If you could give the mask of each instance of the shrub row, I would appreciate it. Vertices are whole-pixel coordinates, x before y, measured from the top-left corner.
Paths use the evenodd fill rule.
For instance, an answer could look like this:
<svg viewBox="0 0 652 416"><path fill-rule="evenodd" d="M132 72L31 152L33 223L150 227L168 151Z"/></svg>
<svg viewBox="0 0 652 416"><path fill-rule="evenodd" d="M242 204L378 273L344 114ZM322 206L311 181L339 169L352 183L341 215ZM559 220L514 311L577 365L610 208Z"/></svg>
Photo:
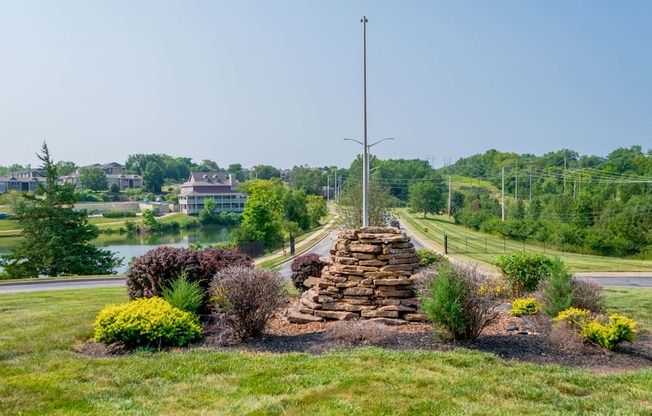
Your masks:
<svg viewBox="0 0 652 416"><path fill-rule="evenodd" d="M106 211L102 212L102 216L106 218L121 218L136 217L136 212L134 211L119 211L109 210L111 211Z"/></svg>

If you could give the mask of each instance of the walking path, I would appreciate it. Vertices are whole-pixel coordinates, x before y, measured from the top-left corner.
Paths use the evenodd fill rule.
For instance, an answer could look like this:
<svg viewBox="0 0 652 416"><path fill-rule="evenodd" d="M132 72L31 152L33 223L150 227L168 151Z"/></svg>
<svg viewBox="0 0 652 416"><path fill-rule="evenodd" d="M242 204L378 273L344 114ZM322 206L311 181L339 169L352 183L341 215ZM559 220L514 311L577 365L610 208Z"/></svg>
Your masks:
<svg viewBox="0 0 652 416"><path fill-rule="evenodd" d="M329 231L334 227L337 217L334 217L333 219L323 226L301 241L295 244L295 254L291 256L288 256L289 249L280 250L269 255L255 260L255 264L258 265L266 262L284 257L288 257L281 263L284 263L293 259L302 253L308 250L318 243L329 234Z"/></svg>

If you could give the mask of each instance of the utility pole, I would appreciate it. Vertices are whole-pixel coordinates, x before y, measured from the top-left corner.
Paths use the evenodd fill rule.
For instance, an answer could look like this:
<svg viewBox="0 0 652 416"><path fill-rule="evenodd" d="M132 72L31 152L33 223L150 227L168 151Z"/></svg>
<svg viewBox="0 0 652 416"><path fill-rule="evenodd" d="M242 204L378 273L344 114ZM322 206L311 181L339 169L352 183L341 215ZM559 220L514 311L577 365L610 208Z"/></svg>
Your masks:
<svg viewBox="0 0 652 416"><path fill-rule="evenodd" d="M451 213L451 177L449 174L448 179L448 216L450 219Z"/></svg>
<svg viewBox="0 0 652 416"><path fill-rule="evenodd" d="M334 195L335 199L337 199L338 187L337 171L335 171L334 178L335 186L335 190Z"/></svg>
<svg viewBox="0 0 652 416"><path fill-rule="evenodd" d="M327 175L327 203L331 202L330 201L330 195L331 191L330 184L330 177L331 176Z"/></svg>
<svg viewBox="0 0 652 416"><path fill-rule="evenodd" d="M367 19L365 15L361 20L363 27L363 201L362 224L363 228L369 226L368 219L368 196L369 174L368 148L367 143L367 108L366 97L367 93L366 78L366 27Z"/></svg>
<svg viewBox="0 0 652 416"><path fill-rule="evenodd" d="M505 196L504 181L504 177L505 169L503 165L502 172L502 186L501 184L502 192L501 202L502 208L502 220L504 223L505 219Z"/></svg>
<svg viewBox="0 0 652 416"><path fill-rule="evenodd" d="M531 203L532 197L532 175L531 168L531 164L530 162L529 171L529 203Z"/></svg>
<svg viewBox="0 0 652 416"><path fill-rule="evenodd" d="M565 197L566 191L566 165L567 159L568 158L564 157L564 163L563 180L563 194Z"/></svg>
<svg viewBox="0 0 652 416"><path fill-rule="evenodd" d="M515 183L515 200L517 203L518 199L518 165L516 166Z"/></svg>

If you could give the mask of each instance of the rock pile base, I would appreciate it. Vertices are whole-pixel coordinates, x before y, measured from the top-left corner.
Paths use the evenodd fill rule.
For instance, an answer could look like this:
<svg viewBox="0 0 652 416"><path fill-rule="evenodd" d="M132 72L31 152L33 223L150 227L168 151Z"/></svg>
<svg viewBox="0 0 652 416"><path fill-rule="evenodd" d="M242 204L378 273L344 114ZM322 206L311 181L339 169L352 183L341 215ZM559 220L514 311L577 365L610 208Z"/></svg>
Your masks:
<svg viewBox="0 0 652 416"><path fill-rule="evenodd" d="M299 323L300 319L305 322L326 319L346 320L357 319L376 319L391 323L397 323L411 321L423 321L427 318L419 312L420 300L416 296L414 280L419 269L419 257L409 237L394 227L364 227L356 230L346 230L340 233L335 246L331 251L329 264L324 268L320 277L310 277L303 284L310 289L301 296L298 313L290 314L290 320Z"/></svg>

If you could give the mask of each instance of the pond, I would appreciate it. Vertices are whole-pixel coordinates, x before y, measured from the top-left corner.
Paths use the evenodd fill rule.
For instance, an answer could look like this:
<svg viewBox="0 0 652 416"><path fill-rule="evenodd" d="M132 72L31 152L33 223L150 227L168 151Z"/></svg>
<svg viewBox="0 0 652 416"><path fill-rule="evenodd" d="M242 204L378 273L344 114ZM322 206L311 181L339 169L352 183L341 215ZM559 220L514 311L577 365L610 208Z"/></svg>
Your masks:
<svg viewBox="0 0 652 416"><path fill-rule="evenodd" d="M98 247L110 250L119 258L124 258L122 266L117 269L117 274L125 274L127 267L127 263L133 258L141 255L152 249L162 245L167 245L177 247L186 247L191 244L199 243L203 245L215 244L221 242L229 241L233 227L213 226L205 226L205 227L186 230L170 231L147 234L135 234L131 233L121 234L102 234L96 239L91 242ZM0 241L0 255L7 254L20 241L20 237L2 237Z"/></svg>

